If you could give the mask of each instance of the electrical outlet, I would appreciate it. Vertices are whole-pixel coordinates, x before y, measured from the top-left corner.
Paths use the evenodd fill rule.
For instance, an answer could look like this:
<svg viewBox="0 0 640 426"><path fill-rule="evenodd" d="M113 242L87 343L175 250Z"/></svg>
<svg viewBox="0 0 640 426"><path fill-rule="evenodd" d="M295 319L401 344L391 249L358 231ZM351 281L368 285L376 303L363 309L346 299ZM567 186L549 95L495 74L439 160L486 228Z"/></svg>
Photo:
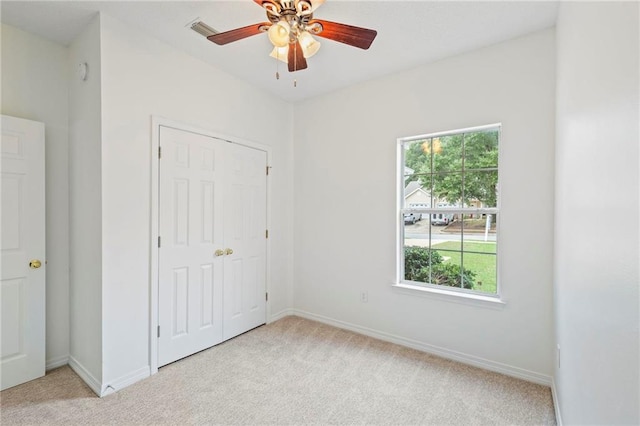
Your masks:
<svg viewBox="0 0 640 426"><path fill-rule="evenodd" d="M361 302L363 303L367 303L368 301L368 293L366 292L361 292Z"/></svg>

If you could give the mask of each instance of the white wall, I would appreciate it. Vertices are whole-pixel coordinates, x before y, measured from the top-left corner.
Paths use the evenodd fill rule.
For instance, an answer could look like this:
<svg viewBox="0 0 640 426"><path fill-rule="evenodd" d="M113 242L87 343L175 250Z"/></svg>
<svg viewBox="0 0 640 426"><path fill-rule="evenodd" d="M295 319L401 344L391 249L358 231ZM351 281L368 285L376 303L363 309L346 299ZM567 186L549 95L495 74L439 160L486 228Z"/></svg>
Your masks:
<svg viewBox="0 0 640 426"><path fill-rule="evenodd" d="M271 201L271 281L269 303L273 315L292 306L292 176L291 105L189 56L114 19L102 15L102 108L103 113L102 168L102 214L104 345L104 386L122 384L140 377L149 367L150 230L151 116L157 115L205 129L267 145L272 148Z"/></svg>
<svg viewBox="0 0 640 426"><path fill-rule="evenodd" d="M295 110L295 271L294 306L301 314L349 326L420 347L444 353L539 382L550 383L553 368L552 275L554 168L555 41L553 29L382 78L300 103ZM506 306L500 309L472 306L392 288L396 275L396 138L487 124L503 123L500 159L501 200L500 283ZM368 291L369 303L360 302L361 291Z"/></svg>
<svg viewBox="0 0 640 426"><path fill-rule="evenodd" d="M102 287L103 262L101 245L102 237L101 214L101 92L100 47L100 20L97 16L74 41L69 48L69 71L67 76L69 83L69 181L70 267L70 364L88 383L94 391L99 392L103 374ZM89 71L87 81L81 81L77 74L77 65L84 62L88 63Z"/></svg>
<svg viewBox="0 0 640 426"><path fill-rule="evenodd" d="M2 93L1 106L2 114L38 121L45 123L46 171L46 248L47 254L46 277L46 358L47 368L53 368L67 363L69 352L69 282L68 163L68 104L67 89L68 49L62 46L8 25L1 24Z"/></svg>
<svg viewBox="0 0 640 426"><path fill-rule="evenodd" d="M562 420L566 424L640 424L639 281L639 119L639 3L594 3L561 3L557 28L558 48L557 103L555 285L557 341L561 349L561 362L555 373ZM593 203L593 194L599 194L596 198L605 202Z"/></svg>

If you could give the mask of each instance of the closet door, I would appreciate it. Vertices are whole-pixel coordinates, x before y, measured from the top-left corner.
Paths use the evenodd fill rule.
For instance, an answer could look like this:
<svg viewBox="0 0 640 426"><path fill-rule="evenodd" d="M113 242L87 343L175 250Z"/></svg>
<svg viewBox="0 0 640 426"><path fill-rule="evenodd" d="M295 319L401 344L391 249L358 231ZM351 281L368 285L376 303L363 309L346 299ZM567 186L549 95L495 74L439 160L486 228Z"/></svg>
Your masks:
<svg viewBox="0 0 640 426"><path fill-rule="evenodd" d="M224 263L224 329L223 336L225 340L266 323L266 169L267 161L266 152L230 143L226 152L227 180L225 198L224 231L225 254Z"/></svg>
<svg viewBox="0 0 640 426"><path fill-rule="evenodd" d="M222 342L223 298L223 269L224 265L223 244L223 211L226 151L229 143L210 137L161 126L160 133L161 157L159 161L159 272L158 302L159 324L158 363L161 366Z"/></svg>

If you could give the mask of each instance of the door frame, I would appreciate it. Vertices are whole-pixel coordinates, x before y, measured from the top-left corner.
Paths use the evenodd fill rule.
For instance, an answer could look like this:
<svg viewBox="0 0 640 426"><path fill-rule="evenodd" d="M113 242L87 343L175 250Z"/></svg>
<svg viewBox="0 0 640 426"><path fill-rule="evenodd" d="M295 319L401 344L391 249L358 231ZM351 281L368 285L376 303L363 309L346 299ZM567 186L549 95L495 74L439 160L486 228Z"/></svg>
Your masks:
<svg viewBox="0 0 640 426"><path fill-rule="evenodd" d="M151 149L150 156L151 164L150 231L150 257L149 274L150 278L149 333L149 362L151 375L158 373L158 348L157 329L159 322L158 302L159 298L159 252L158 248L159 226L159 163L160 127L167 127L182 131L194 133L266 152L267 162L266 167L271 168L272 151L270 147L259 143L230 136L156 115L151 115ZM269 291L271 274L271 238L266 238L266 272L265 283L267 292ZM271 229L271 180L267 176L266 189L266 217L267 229ZM271 315L270 304L267 299L265 309L266 322Z"/></svg>

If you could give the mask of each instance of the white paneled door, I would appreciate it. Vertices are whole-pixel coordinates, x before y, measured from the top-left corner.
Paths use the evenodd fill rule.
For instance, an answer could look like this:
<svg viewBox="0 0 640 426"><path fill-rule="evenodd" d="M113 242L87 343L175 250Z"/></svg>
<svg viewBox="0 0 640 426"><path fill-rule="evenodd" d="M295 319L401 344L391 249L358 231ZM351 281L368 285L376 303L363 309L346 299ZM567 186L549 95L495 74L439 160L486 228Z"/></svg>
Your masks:
<svg viewBox="0 0 640 426"><path fill-rule="evenodd" d="M235 144L228 144L225 163L228 169L225 201L224 230L225 251L230 254L225 256L224 303L224 340L228 339L265 323L266 315L266 178L265 168L267 161L265 152Z"/></svg>
<svg viewBox="0 0 640 426"><path fill-rule="evenodd" d="M45 375L45 229L44 124L2 115L1 162L1 207L0 250L1 254L0 275L1 327L0 350L0 384L2 390Z"/></svg>
<svg viewBox="0 0 640 426"><path fill-rule="evenodd" d="M161 366L217 344L228 338L265 323L266 227L266 153L199 134L161 126L160 131L159 189L158 310L158 365ZM260 169L262 176L256 176Z"/></svg>
<svg viewBox="0 0 640 426"><path fill-rule="evenodd" d="M164 365L209 347L222 341L222 304L223 256L216 256L216 250L223 248L223 190L224 162L223 154L225 142L197 134L164 127L160 128L160 144L162 152L160 161L159 228L160 241L159 256L159 365Z"/></svg>

